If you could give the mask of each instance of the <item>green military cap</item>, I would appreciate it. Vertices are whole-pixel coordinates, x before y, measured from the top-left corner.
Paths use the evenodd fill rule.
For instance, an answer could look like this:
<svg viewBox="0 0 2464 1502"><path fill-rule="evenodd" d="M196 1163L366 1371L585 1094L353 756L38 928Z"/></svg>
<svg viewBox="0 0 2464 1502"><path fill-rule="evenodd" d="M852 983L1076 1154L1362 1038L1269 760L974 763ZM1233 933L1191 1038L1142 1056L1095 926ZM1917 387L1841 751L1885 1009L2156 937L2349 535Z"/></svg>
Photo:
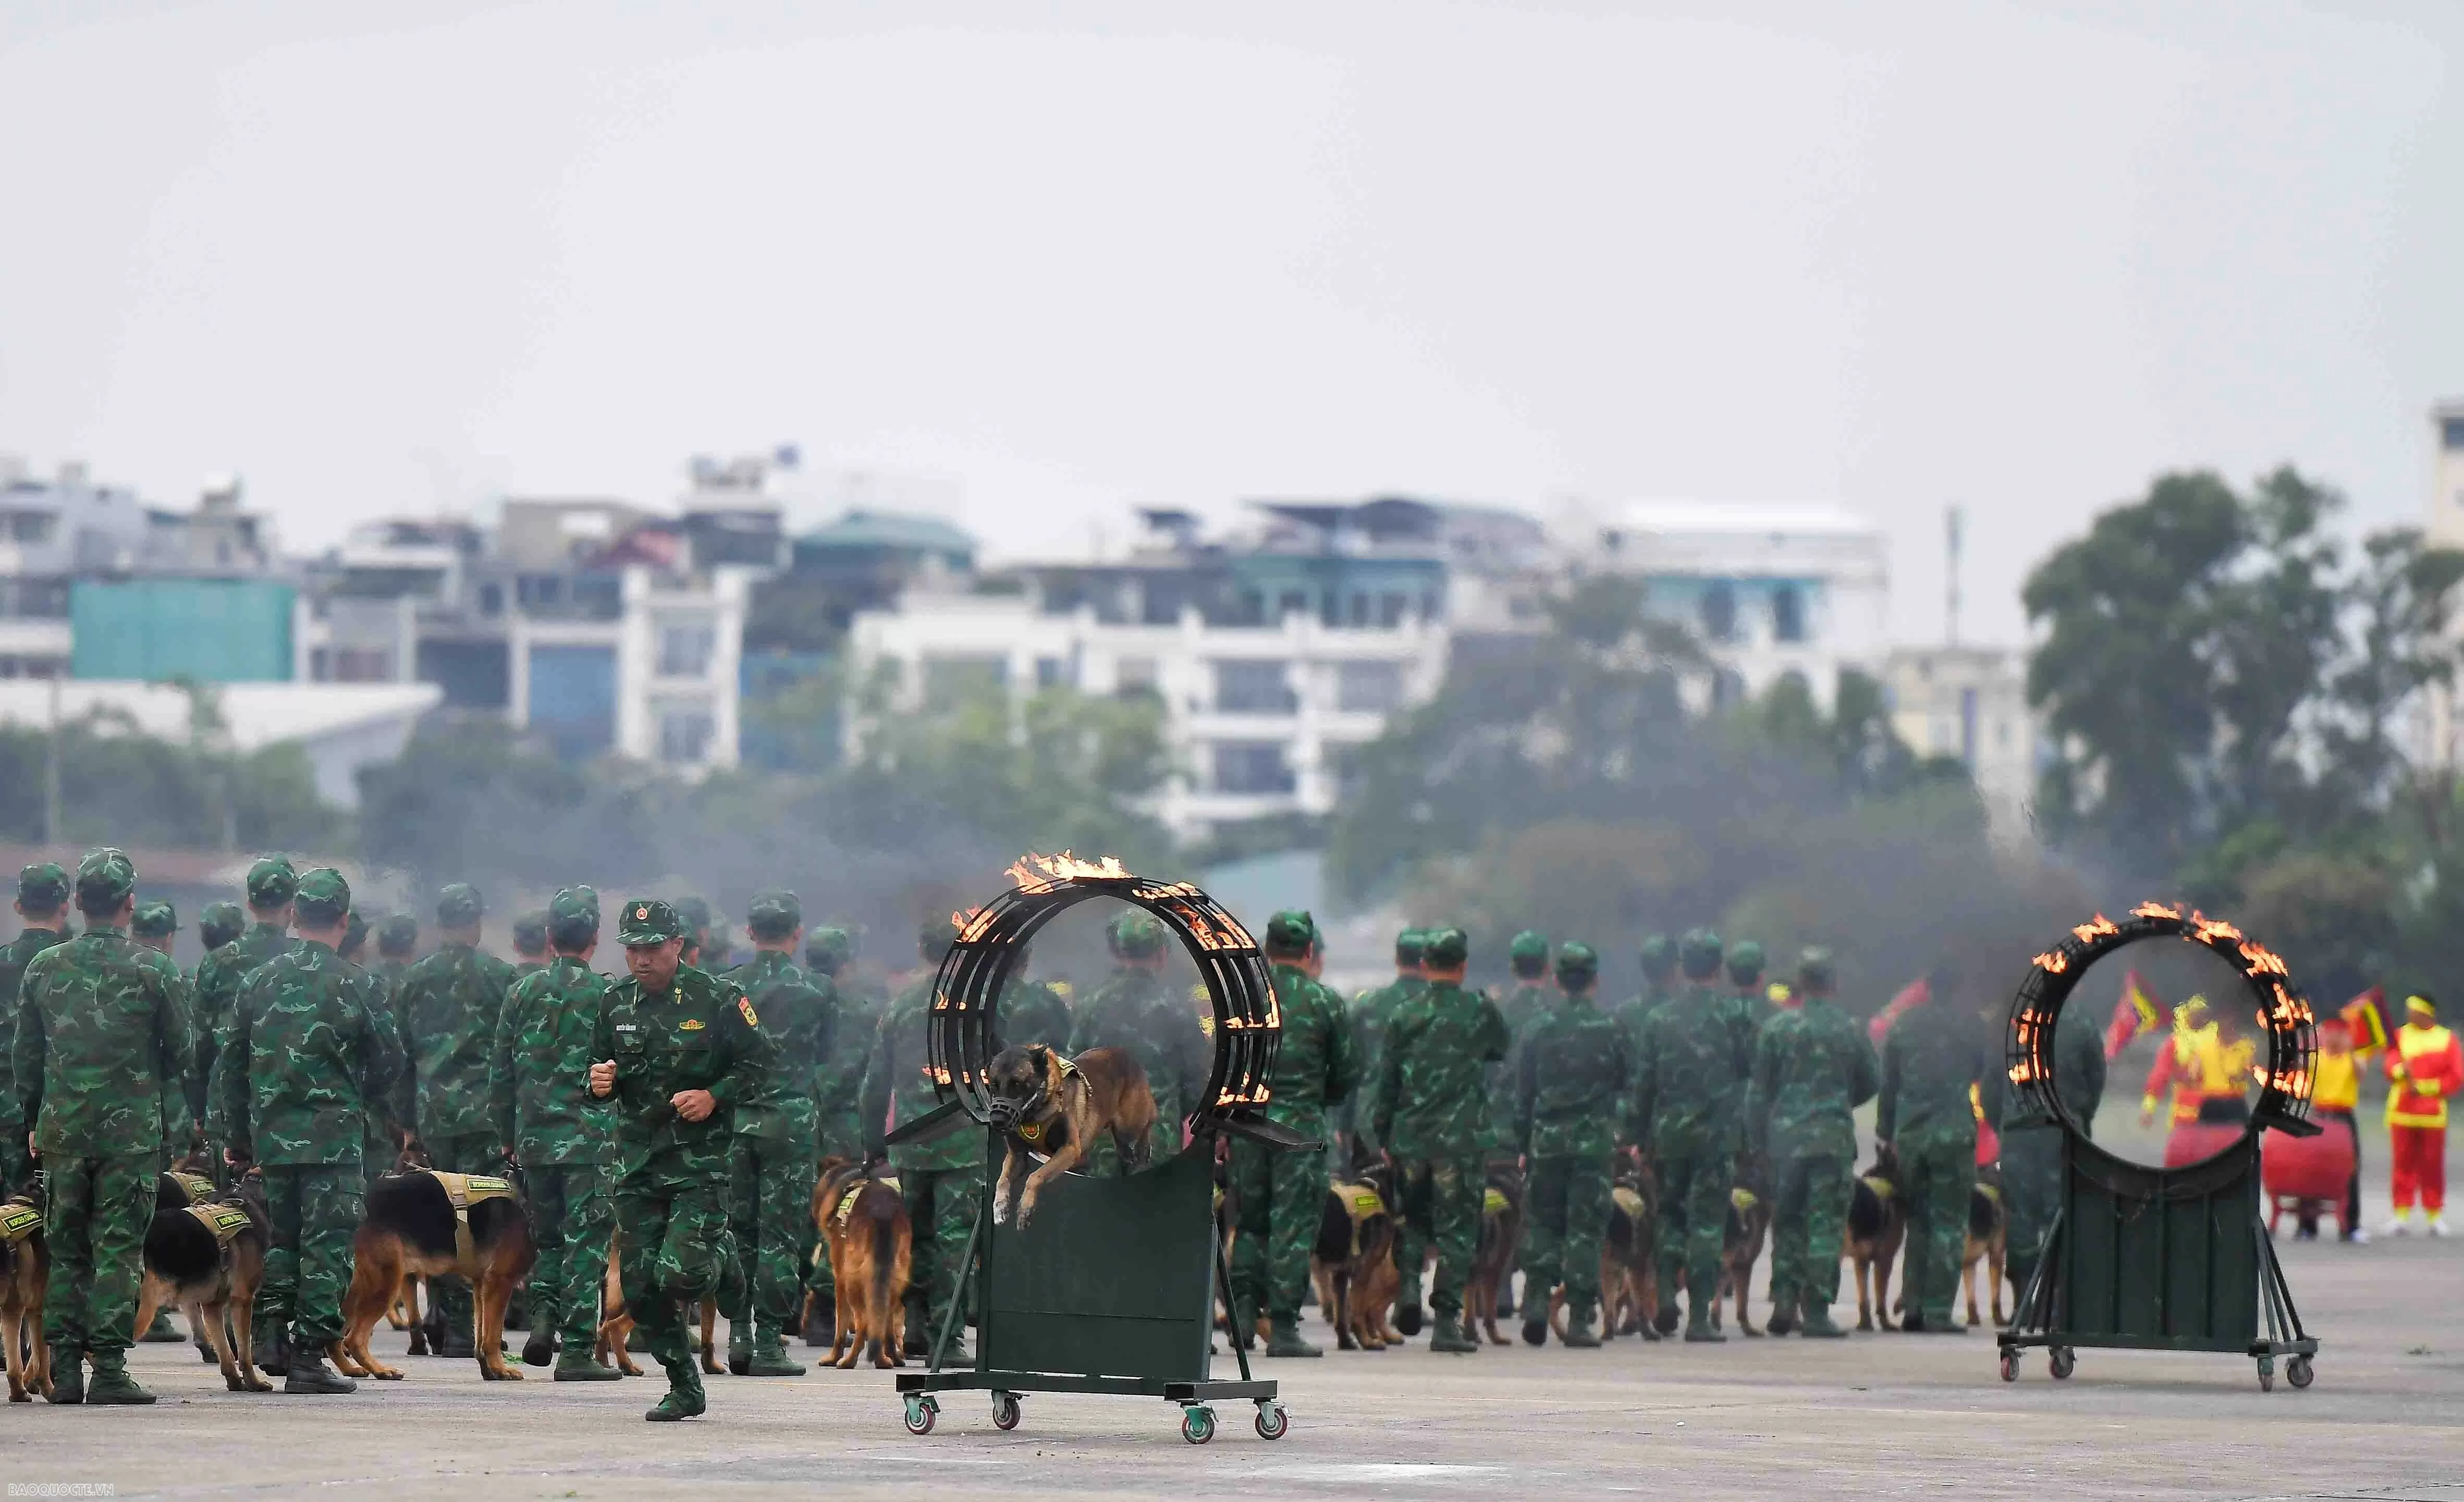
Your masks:
<svg viewBox="0 0 2464 1502"><path fill-rule="evenodd" d="M1417 928L1407 928L1398 932L1395 944L1395 961L1398 967L1419 966L1423 961L1426 938L1425 932Z"/></svg>
<svg viewBox="0 0 2464 1502"><path fill-rule="evenodd" d="M468 927L480 921L485 912L484 900L478 890L471 884L457 882L446 886L439 892L436 907L436 918L440 926L451 928Z"/></svg>
<svg viewBox="0 0 2464 1502"><path fill-rule="evenodd" d="M136 877L133 864L125 852L118 849L105 847L90 850L81 858L77 872L76 890L80 908L92 913L113 909L133 893Z"/></svg>
<svg viewBox="0 0 2464 1502"><path fill-rule="evenodd" d="M834 974L852 958L853 947L850 936L843 928L824 927L813 931L808 936L805 950L805 959L809 966L825 974Z"/></svg>
<svg viewBox="0 0 2464 1502"><path fill-rule="evenodd" d="M517 916L512 926L512 940L517 953L537 954L548 946L548 914L543 910L534 910Z"/></svg>
<svg viewBox="0 0 2464 1502"><path fill-rule="evenodd" d="M1732 983L1740 986L1751 985L1760 979L1766 966L1765 953L1759 942L1748 939L1737 942L1727 949L1727 968Z"/></svg>
<svg viewBox="0 0 2464 1502"><path fill-rule="evenodd" d="M298 876L294 901L297 918L304 926L327 926L344 919L350 908L351 895L347 882L339 871L329 867L313 870Z"/></svg>
<svg viewBox="0 0 2464 1502"><path fill-rule="evenodd" d="M772 891L757 895L747 908L747 927L753 935L763 939L774 940L787 939L803 925L800 900L793 892Z"/></svg>
<svg viewBox="0 0 2464 1502"><path fill-rule="evenodd" d="M389 916L377 927L376 939L380 953L387 958L400 958L408 956L417 945L419 929L415 916L406 913Z"/></svg>
<svg viewBox="0 0 2464 1502"><path fill-rule="evenodd" d="M585 885L560 890L552 898L544 916L547 936L558 948L578 949L586 946L596 939L601 923L599 899L595 890Z"/></svg>
<svg viewBox="0 0 2464 1502"><path fill-rule="evenodd" d="M1525 930L1513 936L1508 944L1508 956L1510 968L1519 976L1530 977L1539 975L1548 963L1550 948L1548 937L1534 930Z"/></svg>
<svg viewBox="0 0 2464 1502"><path fill-rule="evenodd" d="M1682 969L1687 978L1697 980L1708 979L1718 975L1722 958L1722 941L1717 933L1707 928L1696 928L1687 932L1679 943L1679 957Z"/></svg>
<svg viewBox="0 0 2464 1502"><path fill-rule="evenodd" d="M686 926L675 907L662 898L636 898L627 902L619 912L618 941L627 947L657 945L687 936Z"/></svg>
<svg viewBox="0 0 2464 1502"><path fill-rule="evenodd" d="M43 862L23 867L19 875L17 900L20 907L31 913L48 913L55 911L67 902L71 892L71 882L68 874L58 863Z"/></svg>
<svg viewBox="0 0 2464 1502"><path fill-rule="evenodd" d="M346 915L345 933L338 951L346 959L361 953L368 938L370 927L362 912L354 905Z"/></svg>
<svg viewBox="0 0 2464 1502"><path fill-rule="evenodd" d="M255 861L247 873L245 887L248 901L253 908L266 909L279 907L292 901L297 890L297 875L291 861L283 855L266 855Z"/></svg>
<svg viewBox="0 0 2464 1502"><path fill-rule="evenodd" d="M226 900L209 904L200 912L198 930L201 942L209 950L216 949L239 937L246 927L246 915L239 905Z"/></svg>
<svg viewBox="0 0 2464 1502"><path fill-rule="evenodd" d="M1798 968L1798 984L1806 990L1828 990L1835 984L1836 974L1833 957L1826 948L1811 947L1802 952Z"/></svg>
<svg viewBox="0 0 2464 1502"><path fill-rule="evenodd" d="M680 921L689 926L693 937L711 927L714 916L712 907L707 900L697 895L687 895L673 905Z"/></svg>
<svg viewBox="0 0 2464 1502"><path fill-rule="evenodd" d="M1312 916L1302 910L1285 910L1272 915L1267 922L1265 934L1266 947L1270 950L1288 954L1306 951L1315 940L1316 935Z"/></svg>
<svg viewBox="0 0 2464 1502"><path fill-rule="evenodd" d="M1595 981L1598 968L1598 955L1591 946L1577 941L1568 941L1558 947L1555 961L1555 971L1561 983L1573 987L1588 986Z"/></svg>
<svg viewBox="0 0 2464 1502"><path fill-rule="evenodd" d="M1426 932L1422 954L1422 963L1437 969L1456 969L1468 962L1468 935L1460 927L1446 926Z"/></svg>
<svg viewBox="0 0 2464 1502"><path fill-rule="evenodd" d="M1166 931L1158 920L1143 911L1133 910L1118 915L1108 927L1108 940L1113 954L1124 959L1141 959L1151 957L1162 951L1166 939Z"/></svg>
<svg viewBox="0 0 2464 1502"><path fill-rule="evenodd" d="M167 901L152 900L138 905L133 915L131 932L137 938L165 938L179 930L175 907Z"/></svg>
<svg viewBox="0 0 2464 1502"><path fill-rule="evenodd" d="M1645 975L1654 979L1664 979L1675 971L1677 961L1677 945L1667 935L1654 934L1644 938L1639 949L1640 965Z"/></svg>
<svg viewBox="0 0 2464 1502"><path fill-rule="evenodd" d="M924 961L937 964L946 958L955 944L957 931L952 923L946 920L927 920L918 927L918 954Z"/></svg>

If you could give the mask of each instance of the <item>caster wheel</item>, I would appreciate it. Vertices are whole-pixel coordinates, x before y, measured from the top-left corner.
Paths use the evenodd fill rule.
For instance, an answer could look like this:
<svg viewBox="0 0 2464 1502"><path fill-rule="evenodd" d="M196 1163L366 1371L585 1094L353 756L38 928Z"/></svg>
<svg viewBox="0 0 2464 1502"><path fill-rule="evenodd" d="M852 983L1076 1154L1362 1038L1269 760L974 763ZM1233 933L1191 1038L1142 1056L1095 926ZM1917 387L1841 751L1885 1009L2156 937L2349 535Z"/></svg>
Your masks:
<svg viewBox="0 0 2464 1502"><path fill-rule="evenodd" d="M1277 1403L1267 1403L1259 1404L1255 1422L1256 1432L1265 1440L1273 1441L1283 1438L1288 1429L1288 1414Z"/></svg>
<svg viewBox="0 0 2464 1502"><path fill-rule="evenodd" d="M935 1400L929 1395L910 1396L906 1403L905 1425L910 1433L920 1436L931 1433L937 1417L938 1406Z"/></svg>
<svg viewBox="0 0 2464 1502"><path fill-rule="evenodd" d="M2256 1362L2258 1382L2262 1392L2271 1392L2275 1383L2275 1364L2272 1358L2261 1357Z"/></svg>
<svg viewBox="0 0 2464 1502"><path fill-rule="evenodd" d="M2310 1386L2314 1378L2314 1371L2311 1359L2306 1356L2295 1356L2289 1359L2286 1365L2286 1377L2291 1386L2296 1389L2305 1389Z"/></svg>
<svg viewBox="0 0 2464 1502"><path fill-rule="evenodd" d="M1211 1441L1216 1431L1216 1418L1211 1408L1201 1405L1192 1405L1185 1408L1181 1427L1182 1437L1192 1445L1203 1445Z"/></svg>
<svg viewBox="0 0 2464 1502"><path fill-rule="evenodd" d="M2076 1354L2072 1349L2065 1347L2056 1347L2049 1357L2049 1371L2056 1380L2066 1381L2072 1377L2076 1368Z"/></svg>
<svg viewBox="0 0 2464 1502"><path fill-rule="evenodd" d="M2019 1374L2019 1358L2017 1353L2012 1350L2005 1350L1999 1356L1999 1372L2002 1380L2006 1382L2015 1382Z"/></svg>
<svg viewBox="0 0 2464 1502"><path fill-rule="evenodd" d="M1006 1392L999 1392L994 1395L994 1424L998 1429L1005 1431L1012 1430L1019 1425L1022 1415L1021 1400L1017 1394Z"/></svg>

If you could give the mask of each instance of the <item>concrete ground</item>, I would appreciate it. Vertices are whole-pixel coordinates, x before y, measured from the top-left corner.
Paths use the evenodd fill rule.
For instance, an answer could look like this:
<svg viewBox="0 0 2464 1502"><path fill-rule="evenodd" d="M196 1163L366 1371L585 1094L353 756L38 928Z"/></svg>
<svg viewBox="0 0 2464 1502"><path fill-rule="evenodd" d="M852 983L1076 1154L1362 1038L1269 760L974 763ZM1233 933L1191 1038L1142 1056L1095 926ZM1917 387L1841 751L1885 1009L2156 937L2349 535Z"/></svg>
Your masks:
<svg viewBox="0 0 2464 1502"><path fill-rule="evenodd" d="M1621 1339L1595 1353L1507 1346L1467 1358L1435 1358L1421 1348L1260 1364L1284 1384L1291 1429L1278 1444L1257 1438L1247 1404L1225 1404L1211 1446L1185 1445L1175 1409L1156 1400L1030 1395L1020 1429L999 1433L980 1395L954 1396L930 1437L908 1436L888 1373L824 1371L796 1380L711 1379L711 1415L679 1426L641 1423L657 1382L482 1384L472 1362L407 1359L407 1380L332 1398L229 1394L187 1346L140 1346L134 1366L164 1400L151 1409L78 1409L36 1403L0 1411L0 1476L11 1495L582 1497L803 1494L1022 1498L1045 1495L1523 1496L1683 1495L1695 1502L1787 1495L2464 1499L2464 1242L2413 1239L2364 1247L2279 1244L2305 1322L2324 1343L2314 1388L2260 1393L2248 1358L2081 1351L2075 1380L2051 1381L2039 1354L2013 1386L1998 1381L1991 1338L1865 1335L1838 1343L1741 1338L1715 1348Z"/></svg>

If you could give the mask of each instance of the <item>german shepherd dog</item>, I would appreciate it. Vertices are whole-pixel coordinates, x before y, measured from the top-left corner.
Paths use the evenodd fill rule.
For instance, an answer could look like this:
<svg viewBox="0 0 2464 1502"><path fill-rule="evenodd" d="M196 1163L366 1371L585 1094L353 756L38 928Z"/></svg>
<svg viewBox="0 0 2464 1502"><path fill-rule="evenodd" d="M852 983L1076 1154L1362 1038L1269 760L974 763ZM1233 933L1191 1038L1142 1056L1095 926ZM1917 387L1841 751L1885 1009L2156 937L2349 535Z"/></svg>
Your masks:
<svg viewBox="0 0 2464 1502"><path fill-rule="evenodd" d="M644 1376L643 1370L631 1358L627 1345L635 1324L624 1298L621 1280L621 1229L612 1233L603 1281L603 1314L595 1335L594 1357L600 1363L611 1366L627 1377Z"/></svg>
<svg viewBox="0 0 2464 1502"><path fill-rule="evenodd" d="M1141 1064L1124 1049L1092 1048L1072 1061L1042 1044L1008 1047L994 1058L987 1071L992 1126L1005 1137L1005 1151L994 1195L993 1219L996 1226L1007 1224L1015 1198L1018 1226L1026 1226L1045 1182L1079 1163L1099 1132L1110 1132L1126 1172L1143 1168L1149 1160L1157 1109ZM1022 1193L1017 1181L1026 1154L1045 1154L1047 1160L1025 1176Z"/></svg>
<svg viewBox="0 0 2464 1502"><path fill-rule="evenodd" d="M1663 1338L1651 1321L1659 1300L1655 1258L1657 1232L1656 1182L1647 1165L1623 1169L1613 1184L1609 1216L1603 1242L1600 1271L1601 1306L1600 1336L1605 1340L1621 1334L1638 1334L1648 1342ZM1564 1333L1561 1299L1553 1309L1551 1322L1562 1343Z"/></svg>
<svg viewBox="0 0 2464 1502"><path fill-rule="evenodd" d="M1720 1328L1722 1301L1733 1293L1740 1334L1757 1338L1765 1333L1752 1324L1749 1315L1749 1293L1752 1270L1767 1242L1772 1215L1772 1204L1767 1161L1759 1153L1747 1152L1739 1155L1725 1226L1718 1294L1712 1302L1711 1317L1714 1328Z"/></svg>
<svg viewBox="0 0 2464 1502"><path fill-rule="evenodd" d="M208 1182L165 1173L159 1181L156 1207L143 1246L143 1270L137 1329L149 1329L158 1309L167 1303L181 1309L196 1337L209 1341L228 1390L265 1392L274 1389L253 1365L253 1306L272 1239L262 1177L252 1171L231 1190L214 1197Z"/></svg>
<svg viewBox="0 0 2464 1502"><path fill-rule="evenodd" d="M464 1276L474 1289L475 1351L484 1379L517 1381L523 1374L506 1364L501 1348L505 1309L515 1288L528 1277L537 1256L521 1201L508 1193L470 1199L466 1208L457 1208L454 1183L466 1178L422 1170L380 1177L368 1191L363 1218L354 1239L354 1274L343 1303L344 1333L330 1354L343 1374L399 1381L403 1373L377 1360L366 1344L376 1323L393 1307L405 1274ZM471 1188L502 1182L469 1176Z"/></svg>
<svg viewBox="0 0 2464 1502"><path fill-rule="evenodd" d="M1525 1182L1521 1169L1510 1164L1498 1164L1487 1169L1475 1254L1463 1296L1463 1327L1468 1336L1477 1323L1487 1342L1501 1346L1510 1342L1498 1327L1499 1290L1505 1272L1515 1257L1524 1213Z"/></svg>
<svg viewBox="0 0 2464 1502"><path fill-rule="evenodd" d="M1312 1253L1312 1272L1321 1311L1336 1331L1338 1350L1380 1351L1397 1340L1385 1329L1385 1316L1400 1279L1393 1261L1396 1227L1392 1200L1393 1175L1391 1165L1380 1160L1359 1166L1343 1181L1329 1187Z"/></svg>
<svg viewBox="0 0 2464 1502"><path fill-rule="evenodd" d="M1891 1274L1906 1233L1907 1204L1898 1185L1899 1172L1894 1152L1887 1146L1879 1148L1874 1165L1854 1181L1841 1253L1854 1264L1859 1308L1858 1330L1894 1329L1889 1314Z"/></svg>
<svg viewBox="0 0 2464 1502"><path fill-rule="evenodd" d="M851 1369L867 1355L877 1369L904 1365L905 1304L912 1270L913 1226L896 1179L885 1176L882 1164L861 1165L841 1161L827 1171L816 1188L813 1204L816 1223L828 1255L836 1292L834 1336L827 1359L839 1369Z"/></svg>
<svg viewBox="0 0 2464 1502"><path fill-rule="evenodd" d="M1966 1323L1971 1327L1980 1324L1977 1292L1977 1272L1980 1261L1989 1265L1991 1317L1996 1328L2005 1323L2003 1294L2008 1228L1997 1164L1979 1167L1971 1197L1964 1247L1962 1273L1966 1289Z"/></svg>
<svg viewBox="0 0 2464 1502"><path fill-rule="evenodd" d="M0 1352L4 1352L10 1403L31 1403L30 1392L49 1396L53 1387L51 1355L44 1332L49 1266L41 1180L0 1203Z"/></svg>

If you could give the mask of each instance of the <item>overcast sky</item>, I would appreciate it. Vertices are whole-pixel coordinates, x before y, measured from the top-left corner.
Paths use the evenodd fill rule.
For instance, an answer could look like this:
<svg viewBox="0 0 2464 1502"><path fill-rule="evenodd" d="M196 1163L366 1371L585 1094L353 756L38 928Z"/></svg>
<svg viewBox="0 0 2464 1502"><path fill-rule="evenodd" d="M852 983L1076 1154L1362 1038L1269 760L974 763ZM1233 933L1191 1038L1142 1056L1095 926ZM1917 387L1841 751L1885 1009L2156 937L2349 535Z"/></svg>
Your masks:
<svg viewBox="0 0 2464 1502"><path fill-rule="evenodd" d="M1844 504L1892 530L1897 633L1929 641L1942 630L1941 507L1969 506L1969 635L2016 641L2026 563L2166 466L2214 466L2238 478L2288 458L2347 489L2365 521L2415 520L2428 501L2428 404L2464 388L2464 5L541 5L15 4L0 11L0 446L45 470L65 458L181 505L209 473L237 471L294 547L321 547L363 518L478 508L506 492L674 498L686 456L800 442L816 469L887 474L1009 552L1067 552L1136 503L1232 512L1240 497L1414 493L1552 510L1567 497Z"/></svg>

